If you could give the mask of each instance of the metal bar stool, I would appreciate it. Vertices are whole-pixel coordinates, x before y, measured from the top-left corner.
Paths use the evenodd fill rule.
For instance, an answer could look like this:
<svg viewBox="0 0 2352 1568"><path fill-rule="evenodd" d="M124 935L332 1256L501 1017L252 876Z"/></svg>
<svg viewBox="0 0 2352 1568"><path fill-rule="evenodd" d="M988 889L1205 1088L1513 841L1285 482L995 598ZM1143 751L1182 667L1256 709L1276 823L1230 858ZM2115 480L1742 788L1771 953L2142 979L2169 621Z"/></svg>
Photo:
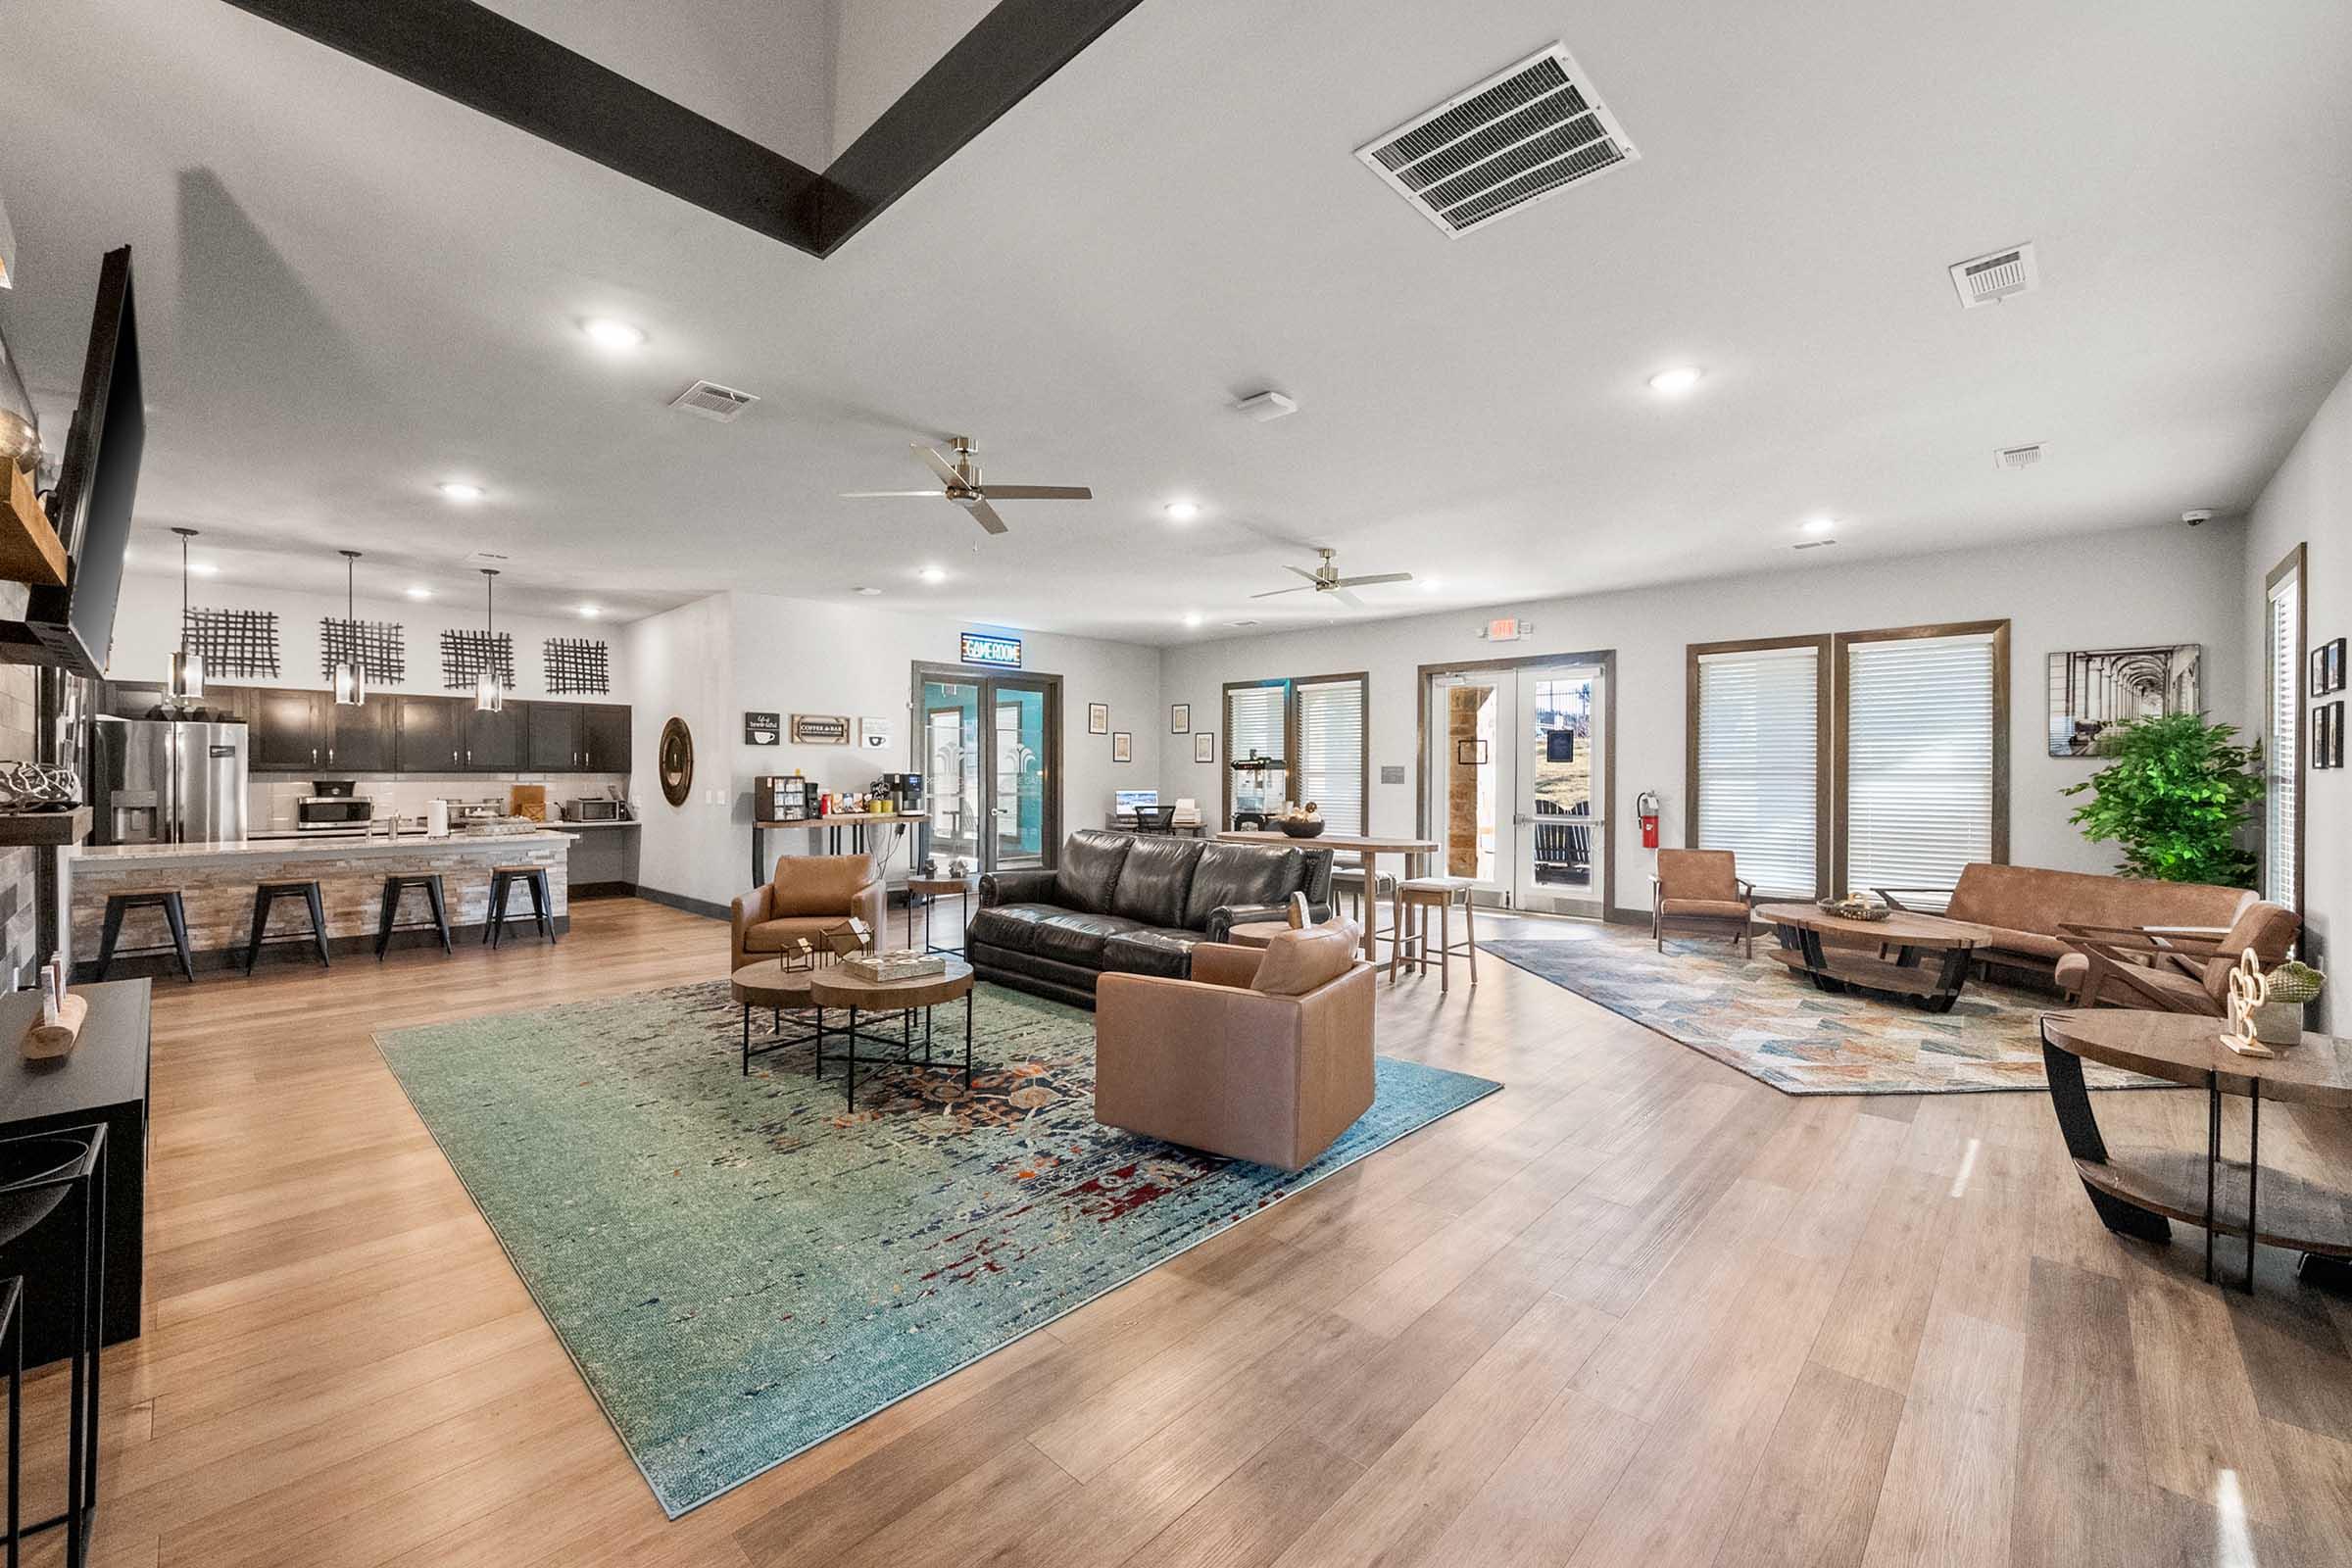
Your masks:
<svg viewBox="0 0 2352 1568"><path fill-rule="evenodd" d="M301 898L307 910L310 925L309 940L321 966L330 966L320 887L317 880L261 883L257 886L245 964L246 973L253 973L264 945L303 941L301 932L277 937L267 936L267 927L273 904L278 898Z"/></svg>
<svg viewBox="0 0 2352 1568"><path fill-rule="evenodd" d="M552 945L558 941L552 918L552 895L546 866L522 865L494 867L489 908L484 940L495 949L503 935L510 889L517 882L524 884L530 893L535 925Z"/></svg>
<svg viewBox="0 0 2352 1568"><path fill-rule="evenodd" d="M11 1249L71 1198L72 1222L78 1228L78 1257L68 1265L72 1298L72 1339L68 1432L67 1505L63 1512L27 1525L20 1521L18 1488L22 1360L27 1328L24 1299L14 1298L14 1342L10 1401L10 1464L8 1559L13 1568L24 1538L63 1528L67 1568L83 1568L98 1500L103 1321L105 1202L107 1139L103 1123L0 1139L0 1249ZM46 1309L53 1311L61 1281L38 1278ZM0 1326L0 1341L11 1331Z"/></svg>
<svg viewBox="0 0 2352 1568"><path fill-rule="evenodd" d="M175 954L188 983L195 983L181 893L175 889L130 889L110 894L106 900L97 979L104 981L114 958ZM161 909L172 938L171 944L119 950L118 941L125 912L136 907Z"/></svg>
<svg viewBox="0 0 2352 1568"><path fill-rule="evenodd" d="M397 931L435 930L446 955L454 951L444 901L442 879L439 873L390 874L384 880L375 956L382 961L393 935ZM426 894L430 919L400 922L398 918L401 900L405 891L421 888Z"/></svg>
<svg viewBox="0 0 2352 1568"><path fill-rule="evenodd" d="M1417 973L1424 973L1434 956L1440 968L1442 996L1449 989L1449 958L1458 952L1467 957L1473 987L1477 982L1473 879L1449 876L1428 876L1406 879L1400 888L1405 919L1413 925L1410 932L1399 930L1392 944L1390 978L1396 980L1400 963L1410 963ZM1449 913L1458 904L1465 915L1465 940L1459 945L1450 942ZM1428 911L1434 907L1439 911L1439 938L1434 954L1428 941Z"/></svg>

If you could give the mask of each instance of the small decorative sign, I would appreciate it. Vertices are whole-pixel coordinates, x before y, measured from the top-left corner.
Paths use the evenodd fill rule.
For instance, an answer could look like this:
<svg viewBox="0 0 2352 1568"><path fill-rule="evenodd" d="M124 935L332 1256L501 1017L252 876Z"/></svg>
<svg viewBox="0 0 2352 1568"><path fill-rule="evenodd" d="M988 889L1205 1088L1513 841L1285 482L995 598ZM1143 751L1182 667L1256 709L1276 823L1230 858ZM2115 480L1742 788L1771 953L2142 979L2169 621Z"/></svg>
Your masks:
<svg viewBox="0 0 2352 1568"><path fill-rule="evenodd" d="M782 715L775 711L747 711L743 714L744 734L744 745L770 747L780 744L782 733Z"/></svg>
<svg viewBox="0 0 2352 1568"><path fill-rule="evenodd" d="M1383 764L1380 768L1380 782L1384 785L1400 785L1406 782L1406 768L1399 764Z"/></svg>
<svg viewBox="0 0 2352 1568"><path fill-rule="evenodd" d="M863 749L871 751L887 751L894 745L896 724L889 716L863 716L858 719L858 744Z"/></svg>
<svg viewBox="0 0 2352 1568"><path fill-rule="evenodd" d="M790 738L795 745L850 745L852 732L851 720L847 716L839 715L793 713L790 718Z"/></svg>
<svg viewBox="0 0 2352 1568"><path fill-rule="evenodd" d="M1013 668L1021 668L1023 644L1021 638L998 634L966 632L960 634L960 662Z"/></svg>

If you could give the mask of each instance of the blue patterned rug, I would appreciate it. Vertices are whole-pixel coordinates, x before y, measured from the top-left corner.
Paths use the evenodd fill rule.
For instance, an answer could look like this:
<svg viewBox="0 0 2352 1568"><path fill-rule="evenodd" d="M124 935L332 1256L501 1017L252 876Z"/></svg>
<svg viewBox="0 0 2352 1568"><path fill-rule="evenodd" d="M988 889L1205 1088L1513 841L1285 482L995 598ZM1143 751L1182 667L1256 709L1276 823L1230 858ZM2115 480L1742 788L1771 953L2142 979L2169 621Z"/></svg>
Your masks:
<svg viewBox="0 0 2352 1568"><path fill-rule="evenodd" d="M2040 1013L2066 1004L2056 997L1972 980L1948 1014L1933 1014L1902 1003L1852 994L1827 995L1763 954L1767 938L1759 936L1752 960L1722 940L1669 939L1662 955L1647 934L1606 926L1571 939L1489 941L1479 948L1790 1095L1913 1094L2044 1089L2046 1085L2038 1030ZM2085 1062L2084 1081L2091 1088L2169 1087L2132 1073Z"/></svg>
<svg viewBox="0 0 2352 1568"><path fill-rule="evenodd" d="M740 1011L720 982L401 1031L379 1038L381 1053L502 1243L665 1510L675 1517L1499 1086L1479 1078L1381 1056L1375 1104L1317 1163L1295 1175L1146 1140L1093 1123L1093 1019L1085 1012L983 985L977 994L974 1094L966 1098L959 1073L860 1069L857 1113L846 1114L840 1069L813 1080L807 1047L763 1056L740 1076ZM961 1032L960 1006L938 1011L941 1044Z"/></svg>

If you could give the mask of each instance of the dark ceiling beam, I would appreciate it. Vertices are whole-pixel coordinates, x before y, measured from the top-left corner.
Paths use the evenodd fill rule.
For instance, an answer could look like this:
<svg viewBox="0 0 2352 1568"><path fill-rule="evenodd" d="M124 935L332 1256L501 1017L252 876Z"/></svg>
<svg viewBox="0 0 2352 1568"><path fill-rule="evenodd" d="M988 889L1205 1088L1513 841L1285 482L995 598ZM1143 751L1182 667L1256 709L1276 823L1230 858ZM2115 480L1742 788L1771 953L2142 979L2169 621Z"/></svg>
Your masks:
<svg viewBox="0 0 2352 1568"><path fill-rule="evenodd" d="M830 164L818 192L820 254L829 254L912 188L1140 4L1142 0L1001 0L986 17Z"/></svg>
<svg viewBox="0 0 2352 1568"><path fill-rule="evenodd" d="M800 250L822 255L817 226L823 176L470 0L226 0L237 7Z"/></svg>

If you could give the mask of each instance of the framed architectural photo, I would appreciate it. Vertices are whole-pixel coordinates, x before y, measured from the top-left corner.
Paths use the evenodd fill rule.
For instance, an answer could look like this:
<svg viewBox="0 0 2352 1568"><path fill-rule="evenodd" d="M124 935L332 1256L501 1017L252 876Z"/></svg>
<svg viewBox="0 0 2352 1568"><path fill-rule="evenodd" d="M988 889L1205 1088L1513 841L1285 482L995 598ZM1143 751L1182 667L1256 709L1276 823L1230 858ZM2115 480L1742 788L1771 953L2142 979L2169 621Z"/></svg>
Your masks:
<svg viewBox="0 0 2352 1568"><path fill-rule="evenodd" d="M2328 682L2326 690L2332 693L2343 690L2346 685L2346 638L2338 637L2324 645Z"/></svg>
<svg viewBox="0 0 2352 1568"><path fill-rule="evenodd" d="M1216 737L1212 732L1202 731L1194 734L1194 760L1198 763L1213 763L1215 760Z"/></svg>
<svg viewBox="0 0 2352 1568"><path fill-rule="evenodd" d="M1105 734L1109 732L1109 711L1108 705L1103 703L1090 703L1087 708L1088 721L1088 733L1093 734Z"/></svg>
<svg viewBox="0 0 2352 1568"><path fill-rule="evenodd" d="M2328 765L2331 769L2344 767L2345 748L2345 703L2339 700L2327 707Z"/></svg>
<svg viewBox="0 0 2352 1568"><path fill-rule="evenodd" d="M2052 653L2048 663L2048 751L2053 758L2095 756L2101 735L2138 718L2199 712L2201 644L2119 648Z"/></svg>
<svg viewBox="0 0 2352 1568"><path fill-rule="evenodd" d="M1185 734L1191 731L1189 704L1177 704L1171 706L1171 734Z"/></svg>
<svg viewBox="0 0 2352 1568"><path fill-rule="evenodd" d="M1112 760L1117 763L1129 763L1133 759L1131 732L1114 732L1111 737Z"/></svg>
<svg viewBox="0 0 2352 1568"><path fill-rule="evenodd" d="M2315 698L2328 692L2328 649L2325 644L2311 649L2308 655L2308 668L2306 678L2306 696Z"/></svg>

